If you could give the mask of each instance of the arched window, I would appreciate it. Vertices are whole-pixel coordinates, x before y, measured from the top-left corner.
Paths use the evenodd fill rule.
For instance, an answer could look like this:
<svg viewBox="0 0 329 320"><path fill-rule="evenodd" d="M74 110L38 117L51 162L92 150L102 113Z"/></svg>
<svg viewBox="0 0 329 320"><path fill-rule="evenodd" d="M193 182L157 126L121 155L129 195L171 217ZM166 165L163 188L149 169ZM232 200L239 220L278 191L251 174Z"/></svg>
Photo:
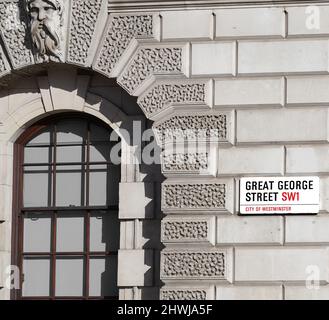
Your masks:
<svg viewBox="0 0 329 320"><path fill-rule="evenodd" d="M117 279L117 255L119 244L118 195L120 176L120 165L111 161L110 153L113 147L118 141L110 142L111 130L96 119L77 114L65 114L65 116L53 118L40 122L26 130L18 140L15 147L15 174L13 232L13 263L19 266L21 274L21 289L15 290L14 299L114 299L118 298Z"/></svg>

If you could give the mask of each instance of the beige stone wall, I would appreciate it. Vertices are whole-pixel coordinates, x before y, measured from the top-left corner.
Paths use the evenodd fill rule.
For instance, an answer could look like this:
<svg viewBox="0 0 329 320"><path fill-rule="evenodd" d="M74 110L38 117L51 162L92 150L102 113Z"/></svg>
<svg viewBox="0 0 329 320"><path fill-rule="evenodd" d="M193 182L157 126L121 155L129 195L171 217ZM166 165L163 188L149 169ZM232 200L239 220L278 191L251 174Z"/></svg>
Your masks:
<svg viewBox="0 0 329 320"><path fill-rule="evenodd" d="M88 5L73 6L68 9L73 19L63 28L69 39L65 52L65 62L85 68L91 68L109 78L114 78L130 95L138 98L138 104L148 119L153 120L158 142L163 148L162 171L166 179L162 186L161 208L166 217L162 221L161 238L165 248L162 252L160 270L154 270L161 278L164 285L161 290L161 299L249 299L274 299L329 298L328 287L329 240L327 235L328 213L328 139L329 1L321 1L317 8L308 8L313 2L288 1L274 5L259 1L250 6L220 6L221 2L202 8L150 8L146 11L106 13L104 0L88 1L98 9L90 13ZM238 216L239 179L244 176L319 175L321 179L321 213L313 217L244 217ZM94 102L84 109L85 101L62 90L63 98L57 106L50 103L48 86L41 85L45 79L39 79L36 88L17 94L15 99L9 102L10 94L4 92L0 97L0 139L4 143L0 150L1 167L0 190L3 221L10 219L10 199L12 152L10 142L23 125L42 113L63 108L62 102L94 115L100 110L92 95L87 96ZM151 259L148 249L128 238L122 243L121 261L138 263L139 276L134 276L128 265L121 266L123 288L120 298L139 299L154 297L153 286L142 281L146 261ZM3 39L5 47L0 50L0 73L3 85L8 84L8 75L23 74L22 67L35 65L35 61L30 49L23 45L24 29L16 28L14 33L4 28ZM136 236L144 218L132 211L132 217L120 230ZM306 288L309 266L316 266L319 271L319 289ZM185 140L191 141L197 138L190 132L196 129L204 129L203 135L197 139L201 150L184 150L181 143ZM130 185L122 186L123 194L132 188L140 193L139 181L129 181ZM79 27L90 14L93 22L83 31ZM0 261L5 265L8 250L4 249ZM178 140L176 151L172 152L174 137ZM53 78L52 90L56 92L58 85ZM79 78L79 87L84 88L84 78ZM313 20L319 18L319 29ZM0 230L6 229L6 221Z"/></svg>

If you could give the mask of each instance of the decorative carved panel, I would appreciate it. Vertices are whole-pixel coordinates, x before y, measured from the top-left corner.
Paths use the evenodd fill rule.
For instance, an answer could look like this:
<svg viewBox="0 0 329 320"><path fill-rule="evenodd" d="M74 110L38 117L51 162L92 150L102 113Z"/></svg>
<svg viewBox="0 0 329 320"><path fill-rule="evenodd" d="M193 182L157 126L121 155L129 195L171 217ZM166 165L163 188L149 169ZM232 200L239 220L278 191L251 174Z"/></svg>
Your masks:
<svg viewBox="0 0 329 320"><path fill-rule="evenodd" d="M161 231L161 238L162 242L167 243L182 243L187 242L200 243L205 242L215 244L215 236L214 232L215 224L215 218L210 217L198 218L192 216L188 218L184 217L172 217L170 216L162 220Z"/></svg>
<svg viewBox="0 0 329 320"><path fill-rule="evenodd" d="M77 64L81 65L85 65L87 60L91 44L93 39L97 21L101 8L103 0L72 0L71 19L70 30L70 34L68 48L68 61Z"/></svg>
<svg viewBox="0 0 329 320"><path fill-rule="evenodd" d="M164 152L162 156L162 169L164 173L199 173L208 169L208 160L209 160L207 152L183 153L166 153Z"/></svg>
<svg viewBox="0 0 329 320"><path fill-rule="evenodd" d="M183 49L180 47L155 47L145 48L145 47L138 50L128 67L124 70L122 75L118 79L118 83L130 93L132 93L150 76L155 73L158 74L178 74L182 73L182 53Z"/></svg>
<svg viewBox="0 0 329 320"><path fill-rule="evenodd" d="M206 83L177 83L175 84L163 84L157 85L150 91L138 101L138 103L144 112L149 118L160 112L164 110L173 104L206 104Z"/></svg>
<svg viewBox="0 0 329 320"><path fill-rule="evenodd" d="M175 115L170 117L164 121L154 125L154 130L158 140L159 144L170 143L179 140L193 141L191 140L202 141L215 140L221 142L228 142L228 115L223 113L224 114L209 114L187 115Z"/></svg>
<svg viewBox="0 0 329 320"><path fill-rule="evenodd" d="M227 251L218 249L214 250L180 250L164 250L161 254L161 278L164 279L171 280L208 279L227 280L228 275L227 266Z"/></svg>
<svg viewBox="0 0 329 320"><path fill-rule="evenodd" d="M145 14L143 15L113 15L109 21L104 39L102 41L102 45L94 67L96 70L108 75L110 75L113 69L130 43L133 38L149 38L153 37L153 15L149 14Z"/></svg>
<svg viewBox="0 0 329 320"><path fill-rule="evenodd" d="M167 288L169 289L162 289L160 293L160 299L163 300L205 300L208 298L207 295L207 289L191 288L179 288L171 289Z"/></svg>
<svg viewBox="0 0 329 320"><path fill-rule="evenodd" d="M208 229L208 225L207 221L165 221L162 226L163 237L163 241L186 240L206 240L208 235L209 230Z"/></svg>
<svg viewBox="0 0 329 320"><path fill-rule="evenodd" d="M172 210L225 210L226 202L226 185L219 183L171 183L162 185L162 207L163 211Z"/></svg>
<svg viewBox="0 0 329 320"><path fill-rule="evenodd" d="M26 13L23 5L25 1L13 0L0 0L0 30L3 41L6 47L7 52L12 64L15 69L24 67L33 63L33 57L30 49L31 45L28 37L26 37L26 30L27 26ZM1 64L0 69L1 71Z"/></svg>

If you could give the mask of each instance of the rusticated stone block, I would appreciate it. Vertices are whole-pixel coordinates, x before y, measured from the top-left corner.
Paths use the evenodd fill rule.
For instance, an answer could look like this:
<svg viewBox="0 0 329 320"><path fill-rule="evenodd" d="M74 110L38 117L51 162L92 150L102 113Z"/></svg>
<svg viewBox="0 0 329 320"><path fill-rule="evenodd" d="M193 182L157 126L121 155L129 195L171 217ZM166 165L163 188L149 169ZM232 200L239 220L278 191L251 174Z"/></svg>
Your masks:
<svg viewBox="0 0 329 320"><path fill-rule="evenodd" d="M171 84L167 83L163 83L155 86L138 100L138 103L148 118L151 118L157 114L169 108L173 105L178 105L185 104L183 105L196 104L210 104L207 100L207 83L197 82L199 83L188 83L184 82L182 83L175 83Z"/></svg>
<svg viewBox="0 0 329 320"><path fill-rule="evenodd" d="M282 40L265 41L239 41L238 60L238 74L241 75L251 74L302 73L306 73L310 72L315 73L324 72L328 72L328 45L327 40L322 39L318 40L313 39L291 40L280 41Z"/></svg>
<svg viewBox="0 0 329 320"><path fill-rule="evenodd" d="M281 285L252 285L248 284L250 285L245 285L241 286L237 285L232 285L216 286L216 300L283 300L283 290Z"/></svg>
<svg viewBox="0 0 329 320"><path fill-rule="evenodd" d="M213 296L210 291L210 288L204 287L165 287L161 289L160 294L160 300L208 300L213 298Z"/></svg>
<svg viewBox="0 0 329 320"><path fill-rule="evenodd" d="M194 39L211 39L212 27L213 18L212 11L208 10L190 10L178 11L169 11L161 12L163 29L162 30L162 38L165 40L172 40L177 39L177 40L193 38ZM194 23L197 21L199 23Z"/></svg>
<svg viewBox="0 0 329 320"><path fill-rule="evenodd" d="M150 76L154 73L161 74L181 74L183 71L183 51L182 47L142 47L137 52L128 66L118 78L118 83L131 94Z"/></svg>
<svg viewBox="0 0 329 320"><path fill-rule="evenodd" d="M185 141L214 141L228 143L230 139L229 130L230 132L230 119L228 113L204 114L197 113L199 114L192 114L188 115L184 114L176 114L154 125L154 130L159 143L161 144Z"/></svg>
<svg viewBox="0 0 329 320"><path fill-rule="evenodd" d="M162 210L165 212L182 212L186 211L190 212L197 211L204 211L229 212L233 212L233 184L226 180L222 181L209 183L200 182L196 183L193 182L189 183L184 182L170 183L164 183L162 186Z"/></svg>
<svg viewBox="0 0 329 320"><path fill-rule="evenodd" d="M24 67L28 65L33 64L33 58L31 50L29 50L26 44L30 47L29 40L26 36L26 27L27 23L26 16L23 4L24 4L24 1L14 0L0 0L0 27L2 38L12 64L15 69ZM0 51L0 76L2 71L1 60L1 48Z"/></svg>
<svg viewBox="0 0 329 320"><path fill-rule="evenodd" d="M324 246L312 247L303 247L285 246L283 247L276 246L272 247L261 247L235 248L235 281L238 282L252 281L256 282L281 281L287 281L294 282L305 285L305 281L309 281L311 272L309 268L315 267L319 276L316 280L318 280L323 283L328 283L328 272L329 248Z"/></svg>
<svg viewBox="0 0 329 320"><path fill-rule="evenodd" d="M182 153L164 154L162 157L162 164L163 172L168 173L190 172L189 173L195 172L199 173L202 170L206 170L208 167L208 153L204 152L200 153Z"/></svg>
<svg viewBox="0 0 329 320"><path fill-rule="evenodd" d="M231 251L227 249L199 250L190 250L178 249L176 250L164 250L161 254L161 279L166 280L181 280L198 279L202 280L211 279L231 281Z"/></svg>
<svg viewBox="0 0 329 320"><path fill-rule="evenodd" d="M91 0L87 1L83 0L72 0L72 6L70 32L68 47L68 61L77 64L81 65L85 65L93 39L99 14L101 10L103 0Z"/></svg>
<svg viewBox="0 0 329 320"><path fill-rule="evenodd" d="M95 64L94 69L103 73L109 75L121 57L123 53L127 48L133 38L152 38L154 33L153 23L153 15L149 14L135 15L127 15L121 14L119 15L113 15L109 21L104 39L102 41L102 45Z"/></svg>
<svg viewBox="0 0 329 320"><path fill-rule="evenodd" d="M163 209L203 209L214 208L221 209L225 208L225 195L226 191L225 184L168 184L163 186L162 201L163 199Z"/></svg>
<svg viewBox="0 0 329 320"><path fill-rule="evenodd" d="M206 143L204 144L192 144L188 145L180 144L175 144L174 147L169 144L164 145L163 151L161 155L161 164L163 175L181 175L179 174L191 175L216 176L218 152L218 143L210 144Z"/></svg>
<svg viewBox="0 0 329 320"><path fill-rule="evenodd" d="M216 37L221 39L225 38L262 37L284 37L284 30L283 26L285 17L283 9L278 7L270 8L261 8L234 8L230 9L226 8L217 10L214 12L216 16Z"/></svg>
<svg viewBox="0 0 329 320"><path fill-rule="evenodd" d="M162 220L161 234L161 238L163 243L183 243L187 242L196 243L209 243L214 244L215 240L215 219L210 217L192 217L188 218L182 217L168 217Z"/></svg>

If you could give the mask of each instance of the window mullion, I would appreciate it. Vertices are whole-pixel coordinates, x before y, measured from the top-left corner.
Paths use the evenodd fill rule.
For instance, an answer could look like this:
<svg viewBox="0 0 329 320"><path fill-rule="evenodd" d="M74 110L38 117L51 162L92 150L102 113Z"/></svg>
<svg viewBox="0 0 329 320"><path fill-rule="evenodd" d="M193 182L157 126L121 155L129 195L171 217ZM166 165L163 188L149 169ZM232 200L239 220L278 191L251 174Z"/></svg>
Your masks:
<svg viewBox="0 0 329 320"><path fill-rule="evenodd" d="M52 225L51 244L51 290L50 294L52 299L55 299L56 293L56 252L57 232L57 212L55 211L53 212L52 221Z"/></svg>
<svg viewBox="0 0 329 320"><path fill-rule="evenodd" d="M87 211L87 213L85 217L85 233L86 237L85 254L85 277L84 282L85 280L84 289L85 287L85 292L84 294L87 299L89 298L89 290L90 284L89 286L90 274L90 211Z"/></svg>
<svg viewBox="0 0 329 320"><path fill-rule="evenodd" d="M57 230L57 211L54 211L53 214L52 220L51 251L51 298L55 300L56 292L56 252ZM57 159L57 126L58 125L54 124L53 137L54 150L53 159L53 198L52 196L53 203L53 207L56 207L56 181Z"/></svg>
<svg viewBox="0 0 329 320"><path fill-rule="evenodd" d="M53 198L52 196L53 203L53 207L56 207L56 179L57 161L57 128L56 124L54 125L53 136L54 149L53 169L52 167L53 173Z"/></svg>
<svg viewBox="0 0 329 320"><path fill-rule="evenodd" d="M90 253L89 255L90 249L90 211L88 210L86 215L85 232L86 236L85 259L85 264L86 268L85 273L85 298L88 299L89 295L90 263ZM88 120L87 127L87 140L86 147L87 149L85 170L86 174L86 206L89 207L90 201L89 203L90 185L90 131L90 123Z"/></svg>

